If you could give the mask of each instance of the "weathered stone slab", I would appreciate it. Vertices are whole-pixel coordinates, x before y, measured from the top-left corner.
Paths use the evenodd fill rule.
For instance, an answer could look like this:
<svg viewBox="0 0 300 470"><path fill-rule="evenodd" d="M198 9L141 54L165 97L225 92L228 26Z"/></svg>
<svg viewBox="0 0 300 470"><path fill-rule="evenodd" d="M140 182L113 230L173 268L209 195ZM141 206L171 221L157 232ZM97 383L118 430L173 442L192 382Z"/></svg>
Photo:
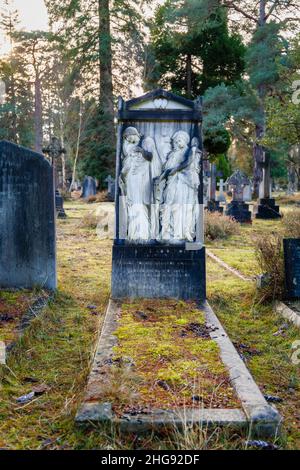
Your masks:
<svg viewBox="0 0 300 470"><path fill-rule="evenodd" d="M279 313L282 317L286 319L292 323L297 327L300 328L300 314L299 312L294 310L282 302L277 302L275 305L275 309L277 313Z"/></svg>
<svg viewBox="0 0 300 470"><path fill-rule="evenodd" d="M55 234L55 209L53 179L53 173L50 163L41 155L30 150L2 140L0 144L0 287L7 288L32 288L36 286L41 286L52 290L56 288L56 257Z"/></svg>

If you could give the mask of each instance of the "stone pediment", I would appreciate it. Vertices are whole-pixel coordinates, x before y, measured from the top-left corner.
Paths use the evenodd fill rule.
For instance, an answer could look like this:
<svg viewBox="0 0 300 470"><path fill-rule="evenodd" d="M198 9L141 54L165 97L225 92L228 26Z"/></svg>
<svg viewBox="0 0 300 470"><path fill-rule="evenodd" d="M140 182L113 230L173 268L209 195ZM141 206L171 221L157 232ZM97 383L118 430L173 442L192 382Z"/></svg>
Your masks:
<svg viewBox="0 0 300 470"><path fill-rule="evenodd" d="M122 100L121 108L119 111L119 118L125 120L130 120L136 117L140 118L142 116L146 119L154 119L158 116L160 120L165 119L193 120L201 121L201 98L194 101L181 97L162 89L158 89L126 102Z"/></svg>

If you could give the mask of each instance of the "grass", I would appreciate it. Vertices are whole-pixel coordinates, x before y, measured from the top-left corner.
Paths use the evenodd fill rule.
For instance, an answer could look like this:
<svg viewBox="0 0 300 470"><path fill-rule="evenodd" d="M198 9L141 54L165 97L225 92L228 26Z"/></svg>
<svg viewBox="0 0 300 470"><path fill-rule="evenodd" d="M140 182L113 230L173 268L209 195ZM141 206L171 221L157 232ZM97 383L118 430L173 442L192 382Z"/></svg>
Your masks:
<svg viewBox="0 0 300 470"><path fill-rule="evenodd" d="M175 433L161 436L125 437L96 427L86 430L75 427L74 417L83 394L98 330L102 324L105 308L109 297L111 264L111 242L98 239L94 229L87 224L81 224L82 219L91 211L91 206L81 201L75 202L66 202L68 219L59 221L58 234L59 291L46 309L32 323L9 356L7 366L0 369L1 378L0 389L0 448L11 449L189 449L244 449L244 436L218 429L211 432L206 429L194 430L186 429L183 434ZM300 449L300 385L300 366L293 365L291 359L293 341L300 339L300 332L292 326L285 328L285 321L273 313L271 305L257 305L254 285L239 279L208 258L207 265L208 297L229 335L244 358L255 379L263 392L280 396L284 400L278 407L284 419L283 436L277 443L282 449ZM255 274L257 270L253 256L253 234L283 230L281 221L255 221L252 227L242 227L241 234L225 241L209 243L209 247L215 254L247 275ZM17 404L16 398L30 391L35 384L47 384L50 390L26 405ZM1 301L7 295L11 300L11 311L17 308L12 293L1 293ZM0 329L9 338L9 323ZM154 354L162 354L157 344ZM291 211L291 207L283 207L284 212Z"/></svg>

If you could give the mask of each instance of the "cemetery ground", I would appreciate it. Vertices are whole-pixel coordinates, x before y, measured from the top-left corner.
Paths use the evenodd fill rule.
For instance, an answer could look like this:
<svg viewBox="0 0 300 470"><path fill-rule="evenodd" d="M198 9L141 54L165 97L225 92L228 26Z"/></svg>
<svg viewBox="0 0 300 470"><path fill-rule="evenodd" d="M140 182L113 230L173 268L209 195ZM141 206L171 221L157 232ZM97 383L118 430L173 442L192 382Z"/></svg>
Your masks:
<svg viewBox="0 0 300 470"><path fill-rule="evenodd" d="M0 292L0 339L13 345L8 354L6 366L1 366L0 439L0 448L7 449L243 449L248 435L223 429L173 432L162 435L126 436L95 425L87 429L78 427L73 420L84 393L98 331L102 324L110 292L111 252L111 241L98 239L92 213L99 204L87 204L81 201L70 201L65 204L68 219L57 221L59 289L45 308L35 310L37 300L46 297L44 292ZM214 310L263 393L279 397L283 400L276 405L284 420L281 436L273 442L282 449L300 449L300 366L292 363L291 356L293 342L300 339L300 331L275 313L271 304L262 304L254 282L240 279L208 256L207 269L208 299ZM240 234L231 236L228 240L207 242L207 247L214 255L250 279L260 272L255 256L253 235L282 231L282 221L259 221L241 227ZM21 317L33 305L30 325L19 335L18 329ZM16 402L18 398L33 391L37 392L32 400L24 403ZM280 202L283 213L291 210L288 199ZM206 359L217 362L216 354Z"/></svg>

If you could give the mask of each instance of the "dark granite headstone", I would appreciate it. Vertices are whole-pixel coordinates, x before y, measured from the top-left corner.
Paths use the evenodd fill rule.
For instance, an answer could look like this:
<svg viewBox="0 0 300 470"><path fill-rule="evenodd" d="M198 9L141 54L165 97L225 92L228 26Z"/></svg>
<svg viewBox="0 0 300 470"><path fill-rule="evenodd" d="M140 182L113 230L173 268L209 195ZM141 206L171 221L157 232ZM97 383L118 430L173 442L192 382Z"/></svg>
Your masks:
<svg viewBox="0 0 300 470"><path fill-rule="evenodd" d="M157 298L166 299L171 298L187 300L205 300L206 290L205 248L198 250L188 250L174 246L121 246L115 245L113 248L113 259L114 267L112 275L112 298Z"/></svg>
<svg viewBox="0 0 300 470"><path fill-rule="evenodd" d="M300 239L284 239L284 251L285 273L285 277L286 295L288 299L300 299Z"/></svg>
<svg viewBox="0 0 300 470"><path fill-rule="evenodd" d="M50 163L41 155L30 150L2 140L0 144L0 288L32 288L36 286L41 286L52 290L56 288L56 260L55 237L55 211L53 173Z"/></svg>
<svg viewBox="0 0 300 470"><path fill-rule="evenodd" d="M114 202L115 200L115 179L110 175L105 179L105 183L107 183L108 187L107 197L109 202Z"/></svg>
<svg viewBox="0 0 300 470"><path fill-rule="evenodd" d="M97 185L96 181L93 177L87 176L86 175L83 182L82 193L81 197L85 199L91 196L95 196L97 193Z"/></svg>

